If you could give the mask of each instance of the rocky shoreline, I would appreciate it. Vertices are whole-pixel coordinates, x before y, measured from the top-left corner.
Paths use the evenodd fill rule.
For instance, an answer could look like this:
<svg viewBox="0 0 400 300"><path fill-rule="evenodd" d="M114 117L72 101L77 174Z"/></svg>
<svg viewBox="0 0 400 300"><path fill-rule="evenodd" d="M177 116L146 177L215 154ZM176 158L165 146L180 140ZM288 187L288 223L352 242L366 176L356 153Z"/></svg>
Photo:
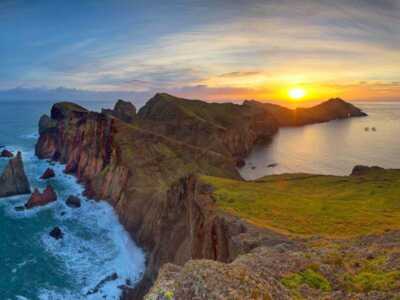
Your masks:
<svg viewBox="0 0 400 300"><path fill-rule="evenodd" d="M195 259L207 259L228 264L257 247L281 245L294 251L303 245L274 232L258 228L217 209L212 196L212 188L199 180L196 174L208 175L236 179L241 179L235 166L242 164L244 158L256 143L268 142L281 126L294 126L326 121L341 118L364 116L362 111L340 99L334 99L313 108L295 111L256 102L246 102L242 105L208 103L196 100L189 101L164 94L157 94L138 112L128 104L120 101L113 111L108 110L101 113L91 112L73 103L58 103L52 107L50 116L43 116L39 123L40 136L36 148L38 158L58 161L66 165L65 172L74 174L86 186L86 192L90 197L107 200L113 205L122 223L137 243L147 251L147 270L144 278L135 290L125 290L124 299L141 299L154 282L161 267L168 263L182 266ZM161 278L169 272L162 268ZM286 295L283 291L274 294ZM120 113L127 111L129 115Z"/></svg>

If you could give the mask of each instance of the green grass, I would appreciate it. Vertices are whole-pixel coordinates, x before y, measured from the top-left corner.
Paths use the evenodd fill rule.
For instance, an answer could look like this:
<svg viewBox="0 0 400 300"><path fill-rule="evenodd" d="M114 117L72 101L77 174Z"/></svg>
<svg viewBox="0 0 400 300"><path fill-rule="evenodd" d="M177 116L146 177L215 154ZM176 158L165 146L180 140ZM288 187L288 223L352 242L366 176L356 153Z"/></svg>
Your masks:
<svg viewBox="0 0 400 300"><path fill-rule="evenodd" d="M293 274L283 278L281 283L288 288L293 290L297 290L301 285L306 284L312 288L327 292L331 290L330 284L325 277L315 271L311 269L306 269L305 271L298 273Z"/></svg>
<svg viewBox="0 0 400 300"><path fill-rule="evenodd" d="M400 229L400 171L393 170L377 171L362 177L344 177L300 174L268 176L256 181L249 182L213 177L201 176L202 180L214 186L214 197L218 206L221 210L243 218L256 225L270 228L287 233L302 235L320 235L328 237L349 237L372 233L378 233L392 229Z"/></svg>
<svg viewBox="0 0 400 300"><path fill-rule="evenodd" d="M381 291L386 291L391 290L400 286L400 271L394 271L390 272L361 272L353 276L347 276L346 280L349 290L358 292Z"/></svg>

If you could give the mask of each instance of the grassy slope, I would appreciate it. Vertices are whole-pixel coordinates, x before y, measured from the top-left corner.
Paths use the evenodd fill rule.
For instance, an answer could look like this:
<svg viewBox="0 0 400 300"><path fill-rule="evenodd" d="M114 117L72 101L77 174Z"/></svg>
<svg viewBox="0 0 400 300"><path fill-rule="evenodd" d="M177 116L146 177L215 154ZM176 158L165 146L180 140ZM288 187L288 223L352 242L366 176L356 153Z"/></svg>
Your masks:
<svg viewBox="0 0 400 300"><path fill-rule="evenodd" d="M329 237L347 237L384 231L390 229L400 229L400 169L374 172L362 177L344 177L300 174L268 176L257 181L249 182L203 176L202 179L215 187L214 195L219 207L223 210L243 218L256 225L275 229L279 231L303 235L316 234Z"/></svg>

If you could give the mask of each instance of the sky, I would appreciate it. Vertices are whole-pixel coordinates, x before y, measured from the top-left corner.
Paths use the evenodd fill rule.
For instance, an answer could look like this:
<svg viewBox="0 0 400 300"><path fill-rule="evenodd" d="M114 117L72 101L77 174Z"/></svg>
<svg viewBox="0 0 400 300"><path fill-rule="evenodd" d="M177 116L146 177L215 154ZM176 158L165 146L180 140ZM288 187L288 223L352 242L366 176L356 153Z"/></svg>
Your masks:
<svg viewBox="0 0 400 300"><path fill-rule="evenodd" d="M333 97L341 97L347 100L373 100L388 101L400 99L400 0L201 0L159 0L147 1L110 0L60 1L0 0L0 98L25 98L57 97L96 98L119 97L144 99L157 92L166 92L185 97L209 100L287 100L289 91L296 87L306 91L305 100L322 100Z"/></svg>

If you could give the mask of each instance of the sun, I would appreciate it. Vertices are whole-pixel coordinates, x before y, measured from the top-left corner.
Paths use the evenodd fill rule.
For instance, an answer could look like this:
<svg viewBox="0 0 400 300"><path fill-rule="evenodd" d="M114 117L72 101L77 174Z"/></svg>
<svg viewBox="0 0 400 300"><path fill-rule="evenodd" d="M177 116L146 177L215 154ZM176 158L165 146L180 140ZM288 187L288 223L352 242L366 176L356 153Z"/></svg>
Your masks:
<svg viewBox="0 0 400 300"><path fill-rule="evenodd" d="M306 91L302 88L291 88L288 93L290 98L293 100L298 100L302 99L306 95Z"/></svg>

